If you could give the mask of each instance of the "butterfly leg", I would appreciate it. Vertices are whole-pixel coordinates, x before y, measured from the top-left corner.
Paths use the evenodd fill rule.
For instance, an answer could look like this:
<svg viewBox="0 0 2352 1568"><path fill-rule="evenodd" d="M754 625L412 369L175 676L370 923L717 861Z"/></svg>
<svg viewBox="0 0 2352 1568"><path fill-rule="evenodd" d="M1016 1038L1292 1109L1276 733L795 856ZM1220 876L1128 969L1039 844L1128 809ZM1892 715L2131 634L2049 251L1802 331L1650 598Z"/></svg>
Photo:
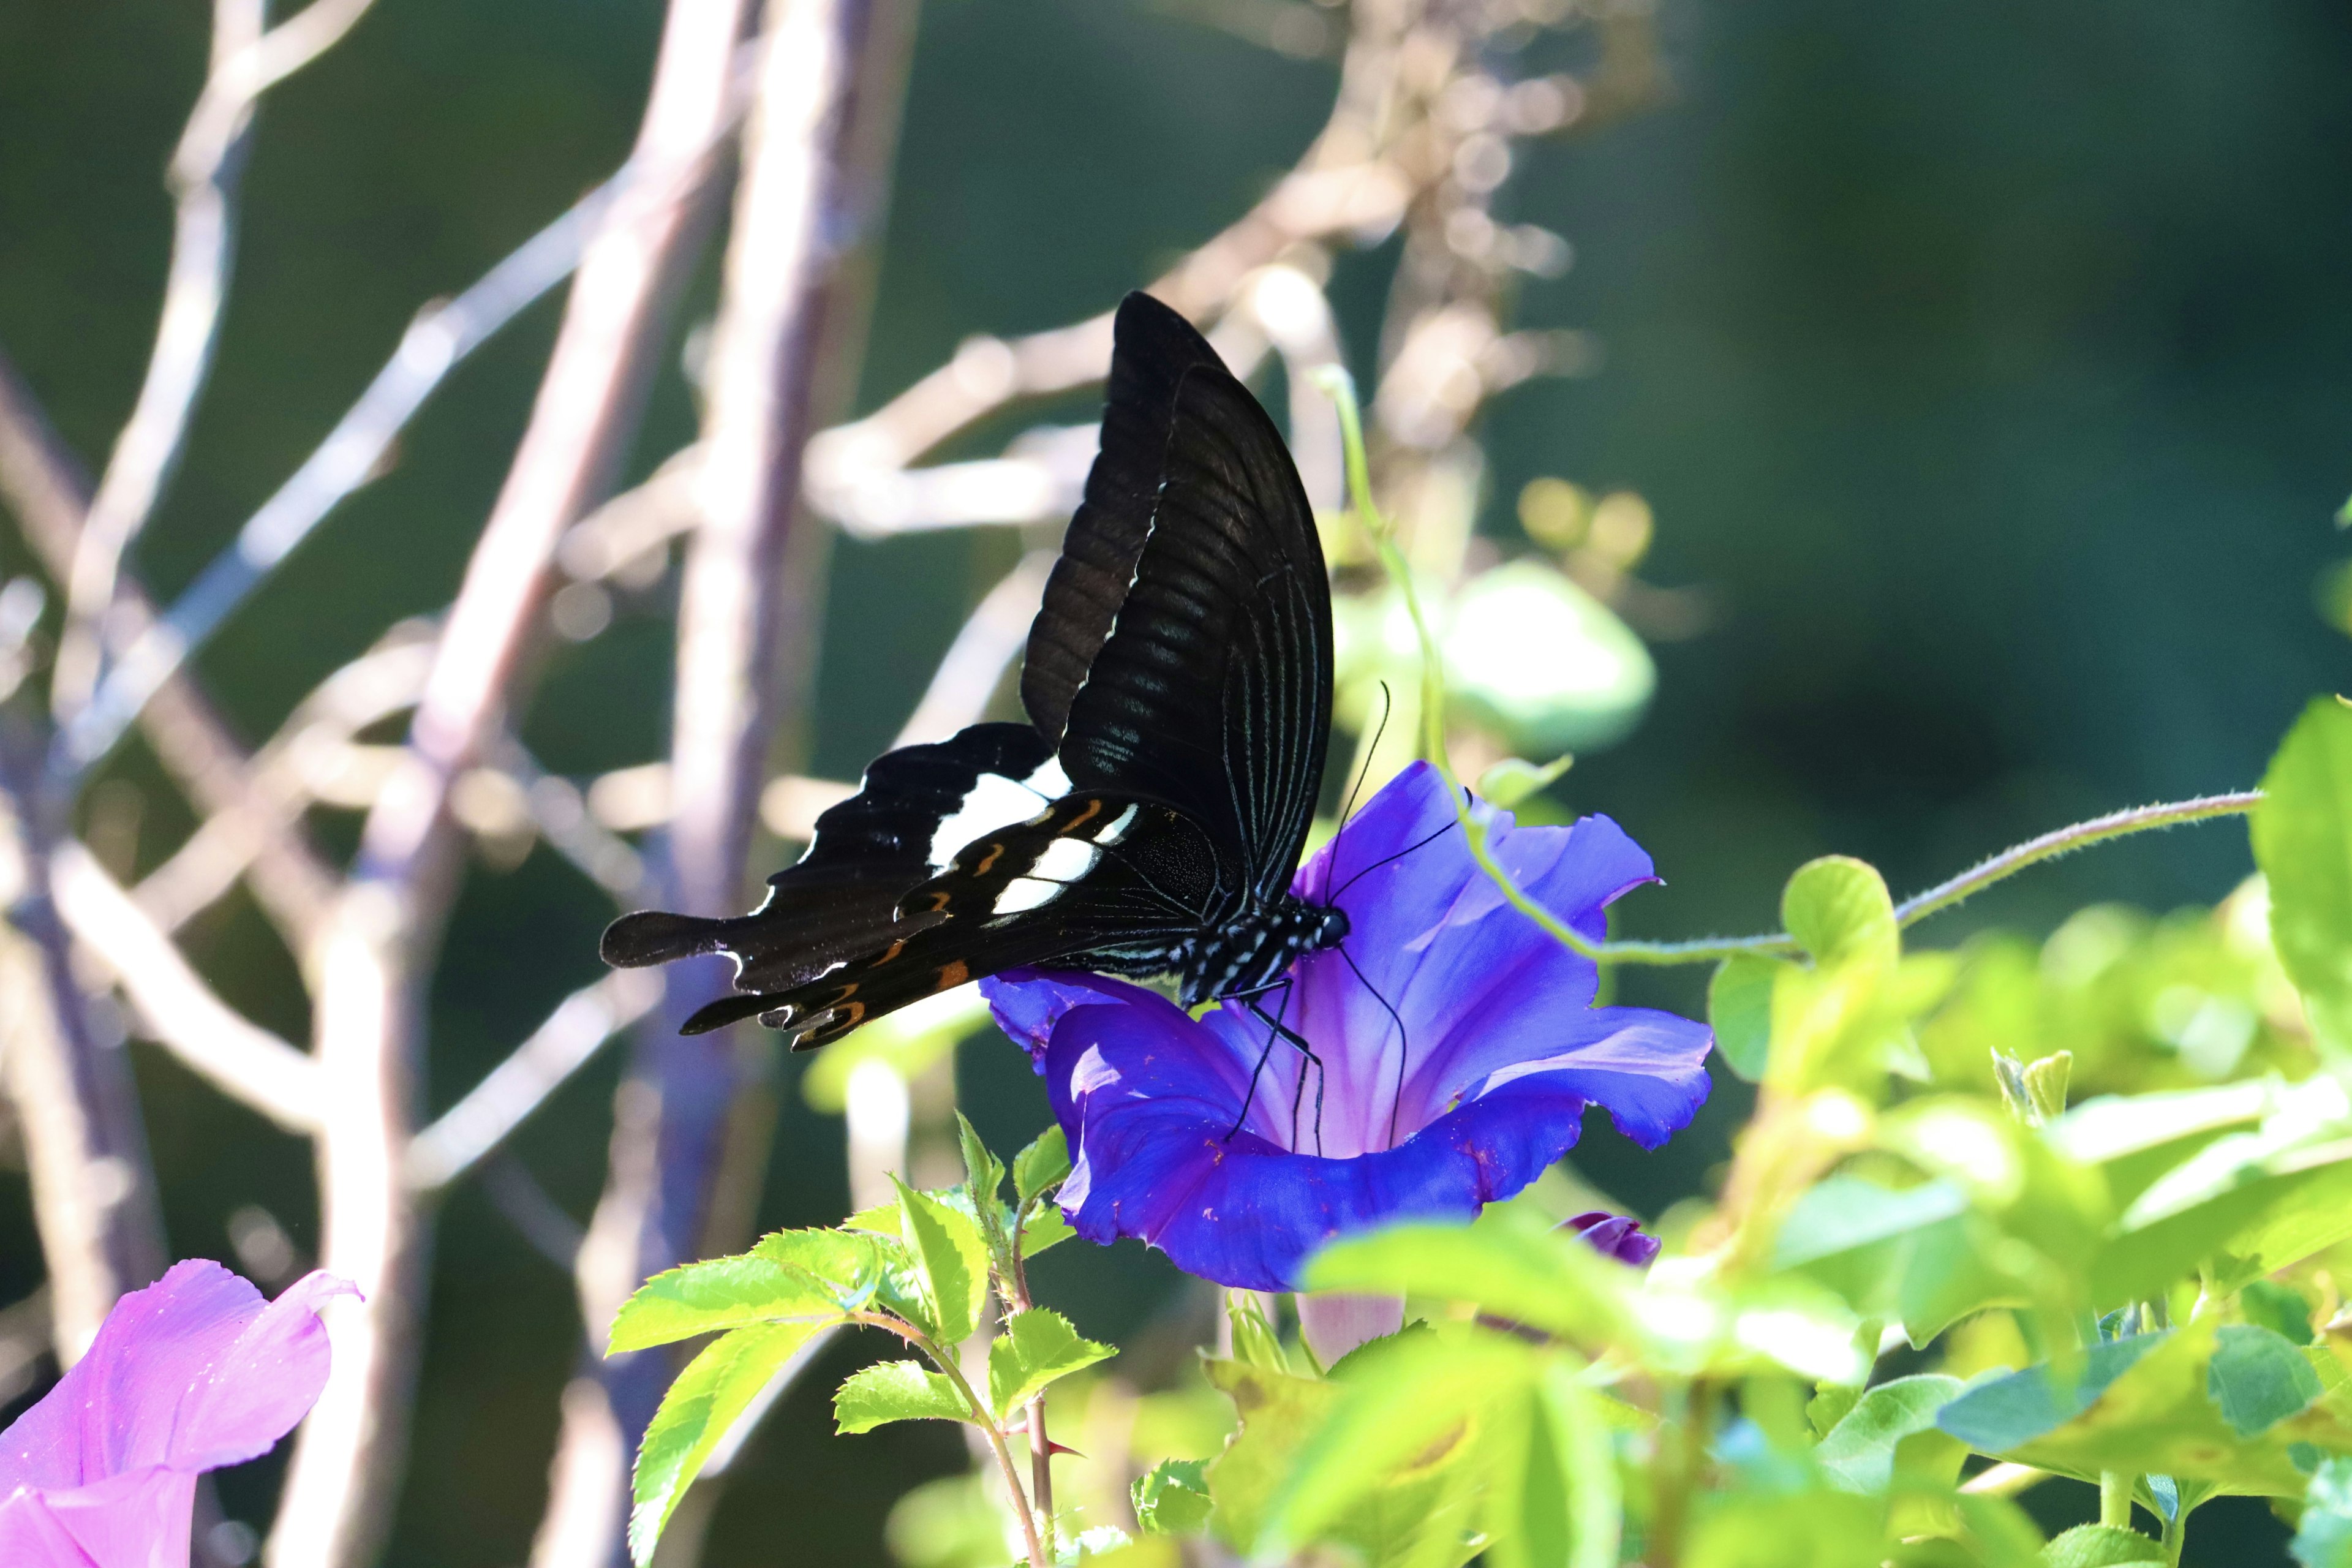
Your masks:
<svg viewBox="0 0 2352 1568"><path fill-rule="evenodd" d="M1317 1152L1320 1153L1320 1121L1324 1105L1325 1065L1305 1037L1282 1022L1294 984L1286 975L1256 992L1241 994L1227 1000L1241 1000L1254 1016L1269 1026L1269 1037L1254 1069L1245 1101L1227 1139L1239 1131L1254 1102L1256 1088L1277 1040L1286 1040L1299 1051L1305 1063L1312 1066L1316 1081L1316 1108L1314 1124ZM1303 1066L1294 1095L1292 1138L1296 1145L1298 1119L1303 1107L1306 1086L1306 1069ZM1268 1015L1258 999L1277 989L1283 994L1276 1014Z"/></svg>

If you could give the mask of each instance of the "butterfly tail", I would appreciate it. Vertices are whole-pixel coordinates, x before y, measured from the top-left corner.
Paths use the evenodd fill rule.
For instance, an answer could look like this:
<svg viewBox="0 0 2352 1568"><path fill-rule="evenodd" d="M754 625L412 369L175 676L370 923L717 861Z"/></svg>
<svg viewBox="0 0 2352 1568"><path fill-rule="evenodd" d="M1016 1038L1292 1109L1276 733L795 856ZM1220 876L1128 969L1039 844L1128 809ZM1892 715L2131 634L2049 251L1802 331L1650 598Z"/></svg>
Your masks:
<svg viewBox="0 0 2352 1568"><path fill-rule="evenodd" d="M646 910L622 916L606 928L600 942L600 955L607 964L624 968L644 967L728 949L730 937L744 923L741 919L708 919L658 910Z"/></svg>

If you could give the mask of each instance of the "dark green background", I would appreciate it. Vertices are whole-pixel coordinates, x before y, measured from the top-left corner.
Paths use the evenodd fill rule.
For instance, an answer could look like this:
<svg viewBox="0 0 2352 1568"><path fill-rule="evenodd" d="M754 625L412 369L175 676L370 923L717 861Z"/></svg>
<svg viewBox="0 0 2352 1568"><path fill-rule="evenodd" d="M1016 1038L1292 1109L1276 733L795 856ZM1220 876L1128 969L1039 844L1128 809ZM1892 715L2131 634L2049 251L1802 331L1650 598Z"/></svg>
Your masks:
<svg viewBox="0 0 2352 1568"><path fill-rule="evenodd" d="M1492 528L1511 534L1509 497L1538 472L1643 490L1657 508L1654 581L1707 585L1728 612L1707 637L1663 649L1656 710L1628 744L1578 764L1567 797L1622 820L1671 882L1632 901L1624 929L1650 935L1765 928L1787 869L1829 848L1871 857L1904 892L2026 834L2118 805L2248 784L2302 700L2341 680L2346 649L2309 608L2312 579L2341 550L2327 520L2352 483L2352 268L2347 268L2351 29L2340 6L1669 0L1660 18L1677 94L1640 121L1532 153L1506 205L1575 242L1576 268L1524 293L1523 321L1599 332L1602 374L1519 389L1494 411ZM272 97L264 114L227 340L186 468L139 556L158 589L183 584L328 428L424 300L458 289L616 163L632 132L659 18L649 0L383 0L343 48ZM864 396L869 405L937 363L968 332L1041 328L1095 311L1243 209L1321 121L1332 77L1133 0L934 0L923 16ZM200 77L206 18L194 0L8 0L0 6L0 340L93 464L131 405L152 331L170 222L158 175ZM554 318L544 306L457 374L405 439L398 470L342 510L205 656L204 671L250 738L392 619L445 604L520 432ZM521 1562L577 1331L567 1280L465 1191L441 1226L425 1387L393 1562L447 1568ZM959 614L1005 557L1001 538L839 546L813 750L819 771L847 775L896 728ZM600 897L547 855L468 883L436 987L430 1099L444 1106L593 968ZM830 1441L813 1390L772 1421L727 1497L710 1562L873 1561L887 1500L959 1458L943 1430ZM225 1255L224 1216L257 1201L315 1244L307 1152L142 1048L139 1065L176 1250ZM595 644L555 651L527 736L550 767L582 773L654 756L666 731L667 629L647 601ZM2074 903L2116 895L2160 907L2218 897L2248 869L2242 832L2223 825L2106 850L2042 872L1921 934L1948 939L1987 919L2045 928ZM191 931L191 945L233 1001L298 1037L307 1026L291 968L248 905L234 901ZM518 1144L550 1190L583 1217L601 1178L610 1062L566 1090ZM1132 1331L1178 1283L1148 1257L1068 1248L1048 1284L1091 1334ZM789 1100L763 1219L827 1222L844 1206L838 1128ZM1673 1151L1647 1160L1597 1132L1588 1167L1648 1211L1702 1183L1739 1100L1728 1092ZM1009 1050L980 1049L963 1066L966 1095L991 1136L1013 1142L1042 1121L1042 1098ZM18 1175L0 1178L0 1300L39 1278ZM1388 254L1343 259L1335 285L1352 347L1370 351ZM2194 1532L2192 1561L2278 1560L2256 1507ZM691 402L675 368L656 394L639 468L690 438ZM142 855L152 862L185 822L165 789L149 788ZM274 1460L226 1479L232 1511L266 1520ZM1640 998L1696 1007L1693 976L1637 979Z"/></svg>

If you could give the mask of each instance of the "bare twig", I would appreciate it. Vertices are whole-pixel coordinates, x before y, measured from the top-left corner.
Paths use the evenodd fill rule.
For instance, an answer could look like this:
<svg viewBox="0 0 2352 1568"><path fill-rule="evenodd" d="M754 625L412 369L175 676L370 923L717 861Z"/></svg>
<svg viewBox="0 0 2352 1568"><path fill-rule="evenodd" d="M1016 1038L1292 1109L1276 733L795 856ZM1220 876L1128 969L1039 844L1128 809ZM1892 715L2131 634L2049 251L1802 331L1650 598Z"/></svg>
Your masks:
<svg viewBox="0 0 2352 1568"><path fill-rule="evenodd" d="M250 134L252 100L248 95L198 147L184 145L170 174L178 195L173 241L159 329L139 398L117 441L82 529L68 577L68 616L54 669L51 710L61 716L79 710L95 688L106 652L105 618L124 553L153 511L179 461L197 400L209 375L235 259L236 204ZM215 0L210 73L215 79L263 37L267 0Z"/></svg>
<svg viewBox="0 0 2352 1568"><path fill-rule="evenodd" d="M943 656L923 696L893 742L897 747L945 740L960 729L981 720L1009 664L1020 655L1057 552L1038 550L1028 554L982 598Z"/></svg>
<svg viewBox="0 0 2352 1568"><path fill-rule="evenodd" d="M49 899L46 861L34 834L20 831L22 882L0 940L0 1058L25 1146L35 1214L49 1279L54 1342L61 1363L70 1365L85 1350L117 1298L158 1278L166 1259L162 1222L127 1054L97 1036L72 973L68 938Z"/></svg>
<svg viewBox="0 0 2352 1568"><path fill-rule="evenodd" d="M4 357L0 357L0 497L17 516L26 541L54 578L62 582L69 572L89 499L89 481ZM164 682L142 715L142 730L156 754L201 811L216 815L238 810L250 797L246 761L227 725L192 679L181 671ZM291 948L299 952L321 922L334 879L301 831L298 817L290 816L244 835L240 856L229 872L230 880L250 865L256 896ZM127 573L120 578L110 616L134 636L153 619L153 606Z"/></svg>
<svg viewBox="0 0 2352 1568"><path fill-rule="evenodd" d="M880 202L856 187L861 174L879 186L887 174L885 127L895 125L909 14L892 0L806 0L772 9L725 279L699 474L702 518L689 552L682 594L666 869L674 907L716 913L737 910L772 734L804 689L823 536L796 526L805 442L824 394L845 384L849 309L836 293L844 251L860 237L848 214L871 221ZM613 1169L582 1262L583 1303L592 1343L603 1338L605 1315L648 1272L694 1256L743 1225L744 1200L764 1162L768 1097L730 1030L688 1039L675 1033L685 1014L725 987L709 967L672 965L663 1010L639 1033L616 1112ZM602 1382L619 1431L631 1442L651 1417L667 1379L667 1358L641 1353L607 1363ZM609 1441L602 1415L573 1425L568 1401L564 1447ZM620 1550L619 1513L610 1515L583 1567ZM577 1494L586 1503L620 1494L618 1479ZM541 1538L590 1540L549 1520Z"/></svg>
<svg viewBox="0 0 2352 1568"><path fill-rule="evenodd" d="M53 900L67 927L108 966L136 1009L146 1033L226 1093L292 1131L310 1132L318 1121L317 1072L311 1058L278 1037L253 1024L223 1002L134 900L80 845L69 842L59 846L50 858L50 878Z"/></svg>
<svg viewBox="0 0 2352 1568"><path fill-rule="evenodd" d="M335 1317L333 1374L299 1438L270 1546L278 1568L354 1568L373 1559L398 1479L421 1306L425 1220L404 1179L426 971L455 889L458 837L448 805L453 786L498 733L563 531L602 499L628 448L675 290L699 238L710 152L733 122L740 0L676 0L628 175L570 219L576 231L595 221L527 431L446 622L402 763L365 823L359 863L320 946L317 1030L328 1117L322 1130L323 1266L359 1284L367 1300ZM333 467L264 539L263 565L278 558L370 464L413 401L404 388L386 395L394 418L367 426L376 450L341 479ZM558 227L532 243L545 256L503 265L514 283L495 292L502 309L551 282L585 234ZM489 318L487 312L440 334L438 363ZM257 579L251 563L231 574L220 612Z"/></svg>
<svg viewBox="0 0 2352 1568"><path fill-rule="evenodd" d="M455 1105L411 1141L404 1162L405 1180L415 1190L430 1192L457 1180L489 1154L607 1040L649 1011L661 999L659 978L642 971L614 972L567 996L532 1035Z"/></svg>

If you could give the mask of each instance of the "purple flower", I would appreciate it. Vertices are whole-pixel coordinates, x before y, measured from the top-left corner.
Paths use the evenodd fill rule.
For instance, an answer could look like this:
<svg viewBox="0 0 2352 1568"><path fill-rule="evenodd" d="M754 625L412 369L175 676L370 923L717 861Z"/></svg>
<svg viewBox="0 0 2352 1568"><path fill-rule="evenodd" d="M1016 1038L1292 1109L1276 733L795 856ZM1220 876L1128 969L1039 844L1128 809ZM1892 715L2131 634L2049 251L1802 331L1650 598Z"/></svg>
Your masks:
<svg viewBox="0 0 2352 1568"><path fill-rule="evenodd" d="M266 1452L310 1409L328 1375L330 1350L317 1308L353 1287L321 1271L310 1274L267 1304L253 1286L215 1262L191 1260L175 1265L159 1282L118 1300L84 1355L39 1402L0 1435L0 1563L10 1568L187 1568L195 1480L200 1472L243 1462Z"/></svg>
<svg viewBox="0 0 2352 1568"><path fill-rule="evenodd" d="M1656 1258L1662 1243L1643 1231L1637 1222L1627 1216L1612 1215L1604 1211L1590 1211L1562 1222L1560 1228L1580 1233L1588 1243L1605 1256L1636 1268L1645 1267Z"/></svg>
<svg viewBox="0 0 2352 1568"><path fill-rule="evenodd" d="M1158 994L1094 975L1015 972L982 984L1002 1027L1033 1052L1074 1157L1060 1202L1077 1232L1094 1241L1141 1237L1192 1273L1236 1288L1291 1290L1303 1260L1329 1238L1398 1219L1466 1216L1520 1190L1577 1142L1587 1104L1601 1104L1625 1135L1653 1148L1687 1123L1707 1094L1706 1026L1646 1008L1594 1007L1597 973L1508 903L1472 858L1435 770L1419 764L1392 780L1297 877L1293 889L1319 899L1333 887L1352 931L1341 948L1301 959L1291 996L1264 1002L1315 1047L1320 1074L1240 1005L1228 1001L1196 1021ZM1589 816L1568 828L1513 828L1508 814L1485 808L1494 854L1522 889L1589 938L1601 939L1608 902L1654 878L1650 859L1608 818Z"/></svg>

